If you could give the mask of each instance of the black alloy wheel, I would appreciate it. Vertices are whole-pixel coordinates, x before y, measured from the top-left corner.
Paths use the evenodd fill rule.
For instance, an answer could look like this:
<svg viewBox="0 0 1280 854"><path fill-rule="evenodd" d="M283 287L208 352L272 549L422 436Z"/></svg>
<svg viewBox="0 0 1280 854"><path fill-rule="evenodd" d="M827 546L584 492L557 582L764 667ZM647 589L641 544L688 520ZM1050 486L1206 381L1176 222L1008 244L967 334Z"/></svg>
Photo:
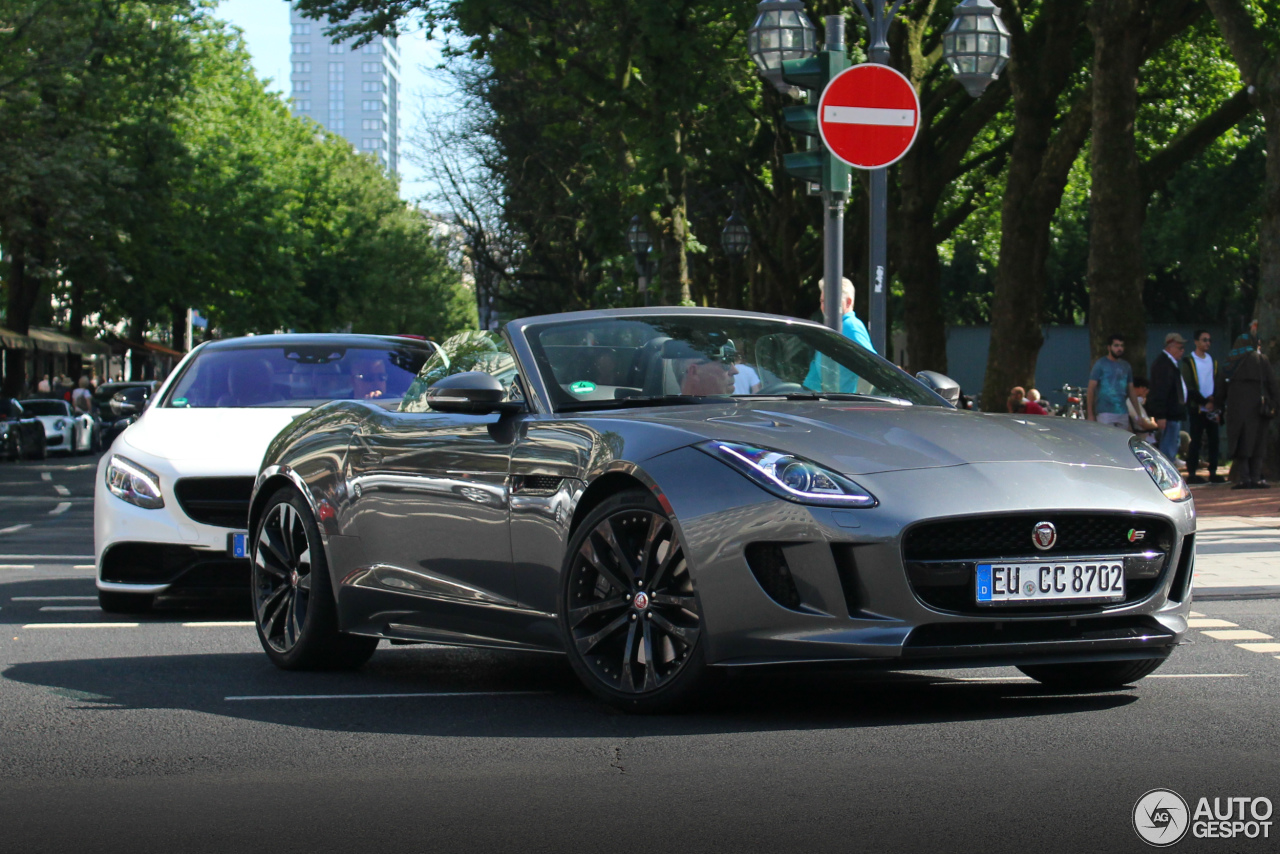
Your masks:
<svg viewBox="0 0 1280 854"><path fill-rule="evenodd" d="M571 664L587 686L601 698L629 711L656 712L669 710L690 700L707 681L701 639L703 622L684 547L671 520L649 492L634 489L608 499L587 516L571 540L566 565L562 623Z"/></svg>
<svg viewBox="0 0 1280 854"><path fill-rule="evenodd" d="M276 492L268 502L257 527L251 554L253 600L256 626L262 646L274 663L285 669L347 669L362 666L375 650L379 639L347 635L339 632L336 608L318 528L303 496L288 486Z"/></svg>
<svg viewBox="0 0 1280 854"><path fill-rule="evenodd" d="M22 461L25 457L25 451L21 436L16 430L11 436L10 459L15 462Z"/></svg>

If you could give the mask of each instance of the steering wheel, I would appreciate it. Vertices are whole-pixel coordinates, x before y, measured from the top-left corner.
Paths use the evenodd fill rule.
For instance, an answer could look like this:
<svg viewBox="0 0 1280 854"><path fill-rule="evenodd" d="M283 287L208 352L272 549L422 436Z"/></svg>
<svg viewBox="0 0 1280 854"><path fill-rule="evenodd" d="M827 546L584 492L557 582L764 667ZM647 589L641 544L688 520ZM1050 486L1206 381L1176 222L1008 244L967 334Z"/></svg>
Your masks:
<svg viewBox="0 0 1280 854"><path fill-rule="evenodd" d="M766 387L762 387L758 393L767 395L776 394L804 393L808 390L798 383L779 381L771 384Z"/></svg>

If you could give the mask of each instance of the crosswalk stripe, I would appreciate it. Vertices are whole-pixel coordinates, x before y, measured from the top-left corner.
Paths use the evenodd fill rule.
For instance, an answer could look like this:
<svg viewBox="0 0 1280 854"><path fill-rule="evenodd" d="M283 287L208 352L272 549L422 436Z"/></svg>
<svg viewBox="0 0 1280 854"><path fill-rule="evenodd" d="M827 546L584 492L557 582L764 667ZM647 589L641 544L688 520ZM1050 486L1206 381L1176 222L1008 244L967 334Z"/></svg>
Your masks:
<svg viewBox="0 0 1280 854"><path fill-rule="evenodd" d="M92 622L88 623L39 623L22 625L22 629L70 629L93 628L134 628L139 627L140 623L134 622Z"/></svg>
<svg viewBox="0 0 1280 854"><path fill-rule="evenodd" d="M1245 629L1233 629L1235 630L1211 631L1205 631L1201 633L1216 640L1271 640L1272 636L1258 631Z"/></svg>
<svg viewBox="0 0 1280 854"><path fill-rule="evenodd" d="M252 621L205 621L201 622L188 622L180 624L184 627L197 627L201 628L208 627L252 627L256 624Z"/></svg>
<svg viewBox="0 0 1280 854"><path fill-rule="evenodd" d="M1251 651L1262 653L1275 653L1280 652L1280 643L1270 642L1257 642L1255 643L1239 643L1235 646Z"/></svg>
<svg viewBox="0 0 1280 854"><path fill-rule="evenodd" d="M1225 620L1206 618L1195 618L1187 620L1189 628L1232 628L1237 627L1237 624Z"/></svg>
<svg viewBox="0 0 1280 854"><path fill-rule="evenodd" d="M59 502L53 509L49 511L48 515L55 516L60 515L70 509L72 505L71 502Z"/></svg>
<svg viewBox="0 0 1280 854"><path fill-rule="evenodd" d="M476 691L442 692L392 693L353 694L277 695L230 696L224 697L224 701L232 702L237 701L311 700L371 699L392 698L428 698L451 697L540 695L551 694L555 692L544 690L540 691Z"/></svg>
<svg viewBox="0 0 1280 854"><path fill-rule="evenodd" d="M97 596L16 596L11 598L11 602L63 601L97 601Z"/></svg>

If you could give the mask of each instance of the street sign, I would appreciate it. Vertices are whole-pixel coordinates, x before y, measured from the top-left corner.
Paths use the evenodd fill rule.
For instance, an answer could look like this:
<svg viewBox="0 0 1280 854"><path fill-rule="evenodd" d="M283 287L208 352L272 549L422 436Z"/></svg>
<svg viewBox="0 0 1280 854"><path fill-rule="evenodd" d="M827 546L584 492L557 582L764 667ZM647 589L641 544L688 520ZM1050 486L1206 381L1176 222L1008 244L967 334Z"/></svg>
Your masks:
<svg viewBox="0 0 1280 854"><path fill-rule="evenodd" d="M915 90L905 76L889 66L868 63L850 67L832 78L823 91L818 104L818 128L822 141L835 157L853 167L867 170L883 168L899 160L911 147L919 128L920 105Z"/></svg>

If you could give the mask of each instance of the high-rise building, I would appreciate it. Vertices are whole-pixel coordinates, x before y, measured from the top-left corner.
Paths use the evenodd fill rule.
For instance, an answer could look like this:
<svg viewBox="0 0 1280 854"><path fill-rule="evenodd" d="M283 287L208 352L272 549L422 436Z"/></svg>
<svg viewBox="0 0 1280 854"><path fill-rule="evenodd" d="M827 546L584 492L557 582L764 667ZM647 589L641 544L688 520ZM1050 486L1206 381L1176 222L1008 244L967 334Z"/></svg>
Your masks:
<svg viewBox="0 0 1280 854"><path fill-rule="evenodd" d="M392 172L397 172L400 135L400 58L396 39L377 37L367 44L355 48L353 39L332 44L323 33L326 24L304 18L295 8L291 13L292 102L294 114L314 119L330 131L345 138L360 151L376 154Z"/></svg>

